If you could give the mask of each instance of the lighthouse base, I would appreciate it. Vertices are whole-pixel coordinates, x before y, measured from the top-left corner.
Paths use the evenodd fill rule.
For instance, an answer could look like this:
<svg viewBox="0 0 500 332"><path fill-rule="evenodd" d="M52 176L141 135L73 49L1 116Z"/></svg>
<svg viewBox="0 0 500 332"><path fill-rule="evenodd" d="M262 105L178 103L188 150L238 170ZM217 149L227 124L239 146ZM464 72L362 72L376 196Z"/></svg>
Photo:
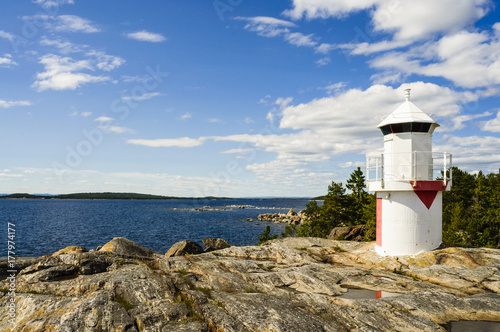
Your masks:
<svg viewBox="0 0 500 332"><path fill-rule="evenodd" d="M421 250L417 252L407 253L403 253L405 254L398 252L399 253L390 252L386 251L383 247L377 246L374 247L376 253L380 256L400 256L413 255L417 255L424 252L428 252L437 249L441 245L441 241L437 246L425 250Z"/></svg>
<svg viewBox="0 0 500 332"><path fill-rule="evenodd" d="M435 194L431 203L422 199L413 191L395 191L393 192L377 192L377 238L375 250L379 255L386 256L414 255L419 253L433 250L439 247L442 241L442 191L433 192L432 197Z"/></svg>

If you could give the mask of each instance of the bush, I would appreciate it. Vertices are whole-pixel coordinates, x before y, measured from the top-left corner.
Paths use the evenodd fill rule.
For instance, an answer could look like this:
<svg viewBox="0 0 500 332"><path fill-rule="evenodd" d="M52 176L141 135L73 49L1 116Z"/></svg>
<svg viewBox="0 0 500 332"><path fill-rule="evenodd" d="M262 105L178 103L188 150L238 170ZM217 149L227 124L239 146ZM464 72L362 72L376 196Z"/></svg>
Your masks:
<svg viewBox="0 0 500 332"><path fill-rule="evenodd" d="M270 235L271 230L269 225L267 225L264 232L260 235L259 241L258 243L259 245L262 244L267 241L270 240L278 238L278 234L275 234L271 236Z"/></svg>

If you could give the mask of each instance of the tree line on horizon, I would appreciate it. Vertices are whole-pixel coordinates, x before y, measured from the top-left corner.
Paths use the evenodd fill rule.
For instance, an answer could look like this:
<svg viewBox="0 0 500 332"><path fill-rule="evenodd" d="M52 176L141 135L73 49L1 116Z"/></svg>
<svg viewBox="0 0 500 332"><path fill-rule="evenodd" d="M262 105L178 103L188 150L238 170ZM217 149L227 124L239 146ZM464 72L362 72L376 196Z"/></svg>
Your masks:
<svg viewBox="0 0 500 332"><path fill-rule="evenodd" d="M216 199L233 200L233 198L208 196L206 197L188 197L166 196L149 194L133 193L107 192L97 192L93 193L77 193L53 195L37 195L25 193L17 193L0 196L0 199L96 199L111 200L115 199L126 200L181 200L212 200Z"/></svg>
<svg viewBox="0 0 500 332"><path fill-rule="evenodd" d="M450 191L443 192L443 215L442 219L443 233L443 242L478 247L500 248L500 173L491 173L486 175L481 171L476 174L471 174L453 166L453 184ZM343 226L365 225L364 236L365 241L375 241L376 223L376 195L367 192L365 177L359 166L350 176L345 186L341 183L332 182L328 187L328 193L323 197L323 204L319 206L316 200L311 200L306 206L305 214L309 220L299 226L287 226L281 236L316 237L327 238L333 228ZM267 227L258 242L260 243L279 236L276 234L271 236Z"/></svg>

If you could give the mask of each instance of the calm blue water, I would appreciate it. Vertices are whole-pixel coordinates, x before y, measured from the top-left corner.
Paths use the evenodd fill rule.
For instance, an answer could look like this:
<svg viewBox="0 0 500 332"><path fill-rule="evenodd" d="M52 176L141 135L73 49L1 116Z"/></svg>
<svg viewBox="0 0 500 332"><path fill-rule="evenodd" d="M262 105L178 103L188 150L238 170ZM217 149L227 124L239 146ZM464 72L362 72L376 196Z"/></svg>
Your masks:
<svg viewBox="0 0 500 332"><path fill-rule="evenodd" d="M2 223L0 257L7 257L7 222L15 224L16 256L40 256L52 253L62 248L72 245L82 246L90 250L104 244L115 237L125 237L161 254L165 253L174 243L186 239L192 240L202 244L201 239L208 237L217 237L225 239L232 245L240 246L257 244L260 235L267 225L271 226L272 234L282 232L286 225L256 221L258 214L265 213L287 212L290 207L297 211L304 209L308 199L246 199L207 201L203 200L169 200L165 201L147 200L42 200L20 199L16 200L2 199L0 203L0 219ZM197 211L173 210L200 208L205 206L220 207L226 205L248 205L267 208L280 207L284 210L247 208L222 211ZM254 218L255 222L247 222L246 218Z"/></svg>

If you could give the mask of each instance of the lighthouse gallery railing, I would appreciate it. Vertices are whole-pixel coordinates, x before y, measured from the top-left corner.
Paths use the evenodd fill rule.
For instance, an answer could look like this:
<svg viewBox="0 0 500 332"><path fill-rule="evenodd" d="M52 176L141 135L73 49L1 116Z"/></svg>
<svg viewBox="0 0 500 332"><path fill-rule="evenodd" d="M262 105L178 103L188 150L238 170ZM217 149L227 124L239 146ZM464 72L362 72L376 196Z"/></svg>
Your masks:
<svg viewBox="0 0 500 332"><path fill-rule="evenodd" d="M382 189L385 182L394 181L423 181L430 181L435 180L442 181L445 185L452 180L452 154L443 152L415 151L409 153L368 155L366 161L366 182L381 182Z"/></svg>

